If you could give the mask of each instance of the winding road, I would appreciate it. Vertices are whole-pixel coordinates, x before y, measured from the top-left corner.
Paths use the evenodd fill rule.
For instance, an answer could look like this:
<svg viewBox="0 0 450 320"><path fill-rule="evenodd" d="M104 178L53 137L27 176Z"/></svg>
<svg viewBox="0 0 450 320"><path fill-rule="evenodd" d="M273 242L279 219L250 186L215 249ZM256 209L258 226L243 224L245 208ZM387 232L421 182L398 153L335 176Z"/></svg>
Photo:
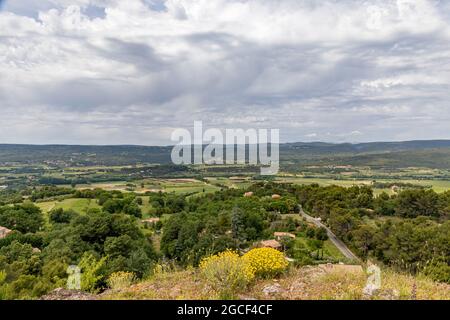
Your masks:
<svg viewBox="0 0 450 320"><path fill-rule="evenodd" d="M318 227L322 227L326 229L328 236L330 240L340 251L346 258L357 261L360 261L360 259L339 239L336 236L331 230L320 221L313 217L307 214L302 210L304 209L300 207L300 215L306 219L307 221L312 223Z"/></svg>

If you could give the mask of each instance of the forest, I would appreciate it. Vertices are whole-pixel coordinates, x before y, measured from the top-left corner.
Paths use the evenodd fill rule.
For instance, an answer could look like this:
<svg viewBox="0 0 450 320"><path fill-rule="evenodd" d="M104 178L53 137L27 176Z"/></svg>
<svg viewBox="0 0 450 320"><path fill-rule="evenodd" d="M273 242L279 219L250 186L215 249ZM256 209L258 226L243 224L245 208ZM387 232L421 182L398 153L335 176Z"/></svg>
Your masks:
<svg viewBox="0 0 450 320"><path fill-rule="evenodd" d="M108 276L121 271L132 272L139 280L150 276L156 264L171 263L182 267L197 266L203 258L230 249L246 251L258 241L273 238L274 231L292 232L297 236L297 240L283 239L284 251L297 266L339 261L326 251L327 233L308 224L299 217L300 208L323 221L364 261L370 260L412 274L422 274L436 281L450 283L450 192L439 193L423 189L407 189L391 196L385 193L375 196L369 186L355 186L351 187L287 184L262 181L251 184L247 189L224 189L214 192L193 195L157 192L137 193L94 189L81 190L51 186L27 190L19 194L9 193L2 195L4 205L0 207L0 225L11 231L0 240L0 299L36 298L67 282L67 267L78 264L83 270L83 290L97 293L106 289ZM99 206L81 214L71 209L55 208L44 213L38 206L43 199L56 198L92 199ZM150 206L149 212L142 212L142 202L145 196ZM158 217L157 223L149 224L142 217ZM243 197L245 191L251 197Z"/></svg>

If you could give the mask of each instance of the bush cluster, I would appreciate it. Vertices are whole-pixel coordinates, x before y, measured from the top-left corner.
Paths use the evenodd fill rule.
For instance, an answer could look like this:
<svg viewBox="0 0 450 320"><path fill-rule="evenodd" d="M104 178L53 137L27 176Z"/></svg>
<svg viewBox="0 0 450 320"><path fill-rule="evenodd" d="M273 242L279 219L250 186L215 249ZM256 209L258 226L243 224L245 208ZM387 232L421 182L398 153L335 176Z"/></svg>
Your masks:
<svg viewBox="0 0 450 320"><path fill-rule="evenodd" d="M249 251L243 256L243 260L247 262L256 277L272 277L280 274L285 271L288 266L288 262L285 258L282 252L271 248L257 248Z"/></svg>
<svg viewBox="0 0 450 320"><path fill-rule="evenodd" d="M118 272L112 273L109 277L107 281L108 286L113 290L117 290L130 287L134 282L136 280L136 276L135 274L131 272L120 271Z"/></svg>
<svg viewBox="0 0 450 320"><path fill-rule="evenodd" d="M254 274L249 264L233 251L228 250L221 253L204 258L201 262L199 267L204 276L211 285L213 289L219 293L221 299L231 299L236 291L245 289L249 283L253 280Z"/></svg>
<svg viewBox="0 0 450 320"><path fill-rule="evenodd" d="M237 291L245 289L255 277L269 277L278 275L287 269L288 263L282 253L274 249L268 248L252 249L242 257L236 252L229 250L223 252L203 259L199 266L202 273L207 280L211 285L219 294L221 299L227 299L232 298Z"/></svg>

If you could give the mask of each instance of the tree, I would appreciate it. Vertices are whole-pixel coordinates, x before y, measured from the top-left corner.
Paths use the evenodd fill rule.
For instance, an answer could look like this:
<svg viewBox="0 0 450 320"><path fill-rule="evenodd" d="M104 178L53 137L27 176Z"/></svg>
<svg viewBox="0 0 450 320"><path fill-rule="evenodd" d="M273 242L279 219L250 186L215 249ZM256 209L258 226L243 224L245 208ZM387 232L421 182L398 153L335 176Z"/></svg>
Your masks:
<svg viewBox="0 0 450 320"><path fill-rule="evenodd" d="M352 232L352 240L353 246L357 249L361 256L366 257L367 257L369 252L372 248L373 240L375 232L372 227L371 227L367 225L363 225L359 227L359 228Z"/></svg>
<svg viewBox="0 0 450 320"><path fill-rule="evenodd" d="M95 256L89 253L85 253L79 263L82 273L81 282L81 286L82 290L94 293L98 292L106 275L104 270L105 265L106 257L100 259L96 259Z"/></svg>
<svg viewBox="0 0 450 320"><path fill-rule="evenodd" d="M134 216L140 218L142 217L142 212L139 206L135 203L131 203L129 204L124 206L123 211L126 214Z"/></svg>
<svg viewBox="0 0 450 320"><path fill-rule="evenodd" d="M231 225L232 235L234 239L238 242L238 245L245 241L247 236L245 232L244 214L242 210L237 207L234 207L232 211L231 218Z"/></svg>
<svg viewBox="0 0 450 320"><path fill-rule="evenodd" d="M376 214L386 216L391 216L395 214L395 210L396 204L395 199L392 199L386 192L382 192L374 201L374 206Z"/></svg>
<svg viewBox="0 0 450 320"><path fill-rule="evenodd" d="M32 233L36 232L42 228L44 224L43 216L41 211L38 207L31 203L23 203L25 204L17 205L10 207L8 206L0 207L0 226L6 227L10 229L17 230L23 233L31 232Z"/></svg>
<svg viewBox="0 0 450 320"><path fill-rule="evenodd" d="M79 215L74 211L72 210L65 210L61 208L57 208L50 211L49 215L49 219L51 223L68 223L74 218Z"/></svg>
<svg viewBox="0 0 450 320"><path fill-rule="evenodd" d="M326 228L322 227L320 227L315 230L315 238L319 240L324 241L328 240L328 236Z"/></svg>
<svg viewBox="0 0 450 320"><path fill-rule="evenodd" d="M439 197L435 191L431 190L405 190L400 193L397 198L396 205L396 214L402 217L411 218L417 217L421 215L426 216L432 216L439 217Z"/></svg>

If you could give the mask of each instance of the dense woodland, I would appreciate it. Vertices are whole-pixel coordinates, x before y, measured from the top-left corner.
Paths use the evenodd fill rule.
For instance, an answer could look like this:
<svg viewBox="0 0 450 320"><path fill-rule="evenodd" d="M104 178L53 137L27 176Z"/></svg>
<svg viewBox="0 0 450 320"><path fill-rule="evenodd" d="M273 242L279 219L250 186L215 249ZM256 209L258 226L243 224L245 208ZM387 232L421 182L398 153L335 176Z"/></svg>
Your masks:
<svg viewBox="0 0 450 320"><path fill-rule="evenodd" d="M311 215L321 218L362 260L370 259L394 268L413 273L421 273L439 281L450 283L450 192L438 194L431 190L419 189L405 190L393 196L385 194L375 197L370 187L349 187L281 184L262 181L254 184L246 190L228 189L204 195L179 195L172 193L146 193L153 208L146 215L165 218L151 226L141 222L143 213L139 206L143 198L131 192L107 191L99 189L82 191L71 188L45 187L14 193L4 191L1 197L3 204L0 208L0 225L14 231L0 241L0 298L35 298L58 286L63 286L67 278L67 267L73 264L81 266L84 274L82 286L85 291L98 292L106 288L105 279L115 271L129 271L141 278L151 275L155 263L174 263L180 266L197 266L201 258L230 248L244 251L259 240L271 238L274 231L288 231L304 236L308 245L302 249L290 240L284 243L286 252L300 265L323 262L320 253L327 236L324 230L313 228L300 219L294 219L302 208ZM55 209L45 215L35 204L44 199L56 198L93 198L101 206L82 215L71 210ZM160 245L157 251L152 240L155 235L159 235ZM252 197L243 197L243 191L254 192ZM278 194L282 198L272 199L272 194Z"/></svg>

